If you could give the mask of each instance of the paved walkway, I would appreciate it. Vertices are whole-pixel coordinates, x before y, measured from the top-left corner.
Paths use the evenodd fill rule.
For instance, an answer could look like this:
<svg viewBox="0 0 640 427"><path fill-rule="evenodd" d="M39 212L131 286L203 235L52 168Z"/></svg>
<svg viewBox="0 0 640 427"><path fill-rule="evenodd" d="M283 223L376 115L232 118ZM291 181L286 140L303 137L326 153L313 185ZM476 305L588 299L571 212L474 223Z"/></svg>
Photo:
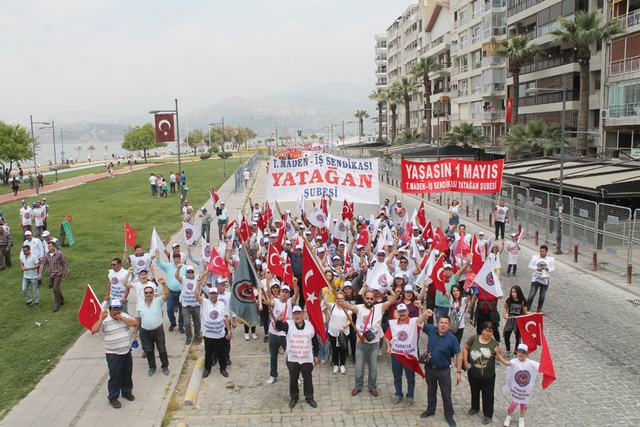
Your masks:
<svg viewBox="0 0 640 427"><path fill-rule="evenodd" d="M133 351L134 362L133 375L135 401L131 403L121 398L122 408L118 410L111 408L106 397L108 375L103 346L103 338L101 334L92 335L88 332L84 333L62 358L55 368L40 381L33 391L17 404L1 422L0 426L20 427L25 426L86 426L90 427L109 426L160 426L179 378L188 350L184 344L185 336L176 330L169 332L165 315L165 329L171 374L165 377L159 370L152 378L147 378L147 361L141 358L141 349ZM232 177L217 191L226 202L232 216L236 215L238 210L245 202L245 193L233 193L234 182ZM171 240L183 243L176 233ZM212 236L217 235L217 230L212 230ZM199 248L195 248L194 254L199 253ZM133 306L134 302L130 301L129 306Z"/></svg>
<svg viewBox="0 0 640 427"><path fill-rule="evenodd" d="M108 172L95 173L89 173L85 175L67 179L63 179L40 188L39 195L45 194L78 186L86 183L108 178ZM0 195L0 205L11 202L27 198L31 198L37 194L35 189L25 189L23 190L19 190L17 195L15 197L11 191L11 193ZM128 168L123 168L112 171L114 176L121 175L158 165L155 162L133 166L131 170Z"/></svg>

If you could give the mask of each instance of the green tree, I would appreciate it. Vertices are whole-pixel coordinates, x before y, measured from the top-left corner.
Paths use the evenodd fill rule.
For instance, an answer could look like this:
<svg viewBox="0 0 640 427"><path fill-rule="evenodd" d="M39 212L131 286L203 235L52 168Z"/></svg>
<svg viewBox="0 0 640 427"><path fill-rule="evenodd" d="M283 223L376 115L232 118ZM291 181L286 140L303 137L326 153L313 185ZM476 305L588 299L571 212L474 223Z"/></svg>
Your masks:
<svg viewBox="0 0 640 427"><path fill-rule="evenodd" d="M393 83L392 86L393 90L398 94L404 105L405 115L405 123L404 130L407 130L411 128L410 119L410 106L411 96L417 87L414 79L407 77L403 77Z"/></svg>
<svg viewBox="0 0 640 427"><path fill-rule="evenodd" d="M419 132L418 131L413 129L409 129L402 132L403 133L399 136L398 141L400 144L408 144L418 142L421 140L421 136Z"/></svg>
<svg viewBox="0 0 640 427"><path fill-rule="evenodd" d="M358 110L354 113L354 117L358 119L358 132L360 137L364 136L364 120L370 116L366 110Z"/></svg>
<svg viewBox="0 0 640 427"><path fill-rule="evenodd" d="M397 108L398 102L402 101L400 96L395 87L391 86L386 88L384 92L389 111L391 112L391 124L390 128L391 138L391 142L393 145L396 141L397 133L397 121L398 117Z"/></svg>
<svg viewBox="0 0 640 427"><path fill-rule="evenodd" d="M185 139L185 141L189 147L193 148L193 155L195 156L197 152L197 147L205 142L205 138L203 132L199 129L194 129L190 131Z"/></svg>
<svg viewBox="0 0 640 427"><path fill-rule="evenodd" d="M14 164L33 157L33 148L31 139L28 134L26 129L18 125L11 125L4 122L0 121L0 163L3 167L3 171L8 171L9 175L4 175L0 178L7 184L6 176L10 176Z"/></svg>
<svg viewBox="0 0 640 427"><path fill-rule="evenodd" d="M420 58L413 66L411 71L416 81L420 80L422 83L425 100L425 108L424 112L425 128L424 137L426 143L430 143L432 139L432 129L431 125L432 109L432 105L430 99L432 93L431 86L431 82L429 76L430 73L438 71L442 69L442 65L437 62L432 56L428 58Z"/></svg>
<svg viewBox="0 0 640 427"><path fill-rule="evenodd" d="M483 134L481 129L475 127L470 123L462 122L458 125L453 127L450 132L443 135L442 139L443 145L457 145L465 148L478 147L482 147L487 144L488 138Z"/></svg>
<svg viewBox="0 0 640 427"><path fill-rule="evenodd" d="M142 151L145 162L147 162L147 151L151 149L166 146L166 143L161 143L156 141L155 129L153 125L148 123L141 127L137 126L129 131L125 133L122 145L123 148L129 151Z"/></svg>
<svg viewBox="0 0 640 427"><path fill-rule="evenodd" d="M386 102L386 96L383 88L378 88L371 93L368 98L373 101L376 102L378 114L378 137L377 139L378 143L382 143L383 139L383 115L382 117L383 108Z"/></svg>
<svg viewBox="0 0 640 427"><path fill-rule="evenodd" d="M497 55L508 59L508 68L513 78L512 93L512 125L516 125L518 121L519 99L519 83L520 73L522 65L531 61L541 50L539 46L535 45L531 45L527 46L528 38L523 35L516 35L500 41L498 46L495 51Z"/></svg>
<svg viewBox="0 0 640 427"><path fill-rule="evenodd" d="M513 126L509 133L505 134L501 137L501 145L508 155L520 157L521 154L529 154L535 157L545 154L548 151L560 146L561 134L559 128L547 126L545 122L541 120L535 120L527 123L526 125L520 124Z"/></svg>
<svg viewBox="0 0 640 427"><path fill-rule="evenodd" d="M623 33L624 29L617 19L603 21L602 15L597 11L586 12L577 11L574 19L559 17L560 28L552 31L556 44L566 47L572 48L576 51L580 70L580 89L577 134L577 142L578 154L587 155L587 137L589 113L590 69L591 46L600 45L615 35Z"/></svg>

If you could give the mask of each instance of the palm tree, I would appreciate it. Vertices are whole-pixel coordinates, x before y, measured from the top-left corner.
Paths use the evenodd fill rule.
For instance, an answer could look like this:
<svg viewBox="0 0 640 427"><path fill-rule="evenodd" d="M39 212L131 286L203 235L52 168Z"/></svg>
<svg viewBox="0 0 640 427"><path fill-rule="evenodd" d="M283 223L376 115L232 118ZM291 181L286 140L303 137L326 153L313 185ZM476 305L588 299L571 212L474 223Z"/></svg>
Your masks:
<svg viewBox="0 0 640 427"><path fill-rule="evenodd" d="M461 146L464 148L469 148L473 146L478 147L482 147L488 142L488 138L482 133L481 129L475 127L470 123L462 122L458 125L453 127L450 132L446 133L442 138L442 143L445 145L456 145Z"/></svg>
<svg viewBox="0 0 640 427"><path fill-rule="evenodd" d="M442 65L431 57L427 58L420 58L413 66L411 71L416 81L421 80L425 99L425 107L424 114L425 126L424 137L426 143L430 143L432 138L431 121L432 115L430 97L432 93L431 88L431 82L429 78L429 73L438 71L442 69Z"/></svg>
<svg viewBox="0 0 640 427"><path fill-rule="evenodd" d="M406 130L399 136L398 141L401 144L405 144L414 143L420 141L421 137L420 133L416 130L411 129L407 130Z"/></svg>
<svg viewBox="0 0 640 427"><path fill-rule="evenodd" d="M378 88L371 93L368 98L373 101L377 103L378 117L378 141L380 144L383 140L382 133L383 135L382 114L384 105L386 101L386 96L383 88Z"/></svg>
<svg viewBox="0 0 640 427"><path fill-rule="evenodd" d="M405 114L405 123L404 130L410 129L410 108L411 94L415 91L416 85L415 81L411 78L403 77L393 83L392 86L393 90L397 92L404 104Z"/></svg>
<svg viewBox="0 0 640 427"><path fill-rule="evenodd" d="M547 126L545 122L541 120L535 120L527 123L526 125L522 124L513 126L509 133L505 134L501 137L501 145L510 156L518 154L528 153L535 157L541 154L546 154L547 150L552 150L560 145L561 139L561 134L559 128Z"/></svg>
<svg viewBox="0 0 640 427"><path fill-rule="evenodd" d="M384 90L384 92L389 111L391 112L391 125L390 129L391 135L391 143L394 144L396 140L397 132L397 105L401 98L395 87L392 85Z"/></svg>
<svg viewBox="0 0 640 427"><path fill-rule="evenodd" d="M552 31L556 44L575 49L580 69L580 87L577 138L578 155L586 155L587 149L587 138L589 107L590 69L591 46L600 44L615 35L622 33L624 29L618 20L614 19L603 22L602 16L596 11L587 12L577 11L574 19L559 18L560 28Z"/></svg>
<svg viewBox="0 0 640 427"><path fill-rule="evenodd" d="M358 129L359 135L360 137L364 136L364 128L363 130L364 124L364 119L368 118L369 116L368 112L365 110L357 110L354 115L354 117L358 119Z"/></svg>
<svg viewBox="0 0 640 427"><path fill-rule="evenodd" d="M519 81L521 66L526 63L531 61L541 50L539 46L535 45L527 46L528 38L523 35L516 35L500 41L495 51L497 55L507 58L509 71L513 77L512 94L512 125L516 125L518 121L519 87Z"/></svg>

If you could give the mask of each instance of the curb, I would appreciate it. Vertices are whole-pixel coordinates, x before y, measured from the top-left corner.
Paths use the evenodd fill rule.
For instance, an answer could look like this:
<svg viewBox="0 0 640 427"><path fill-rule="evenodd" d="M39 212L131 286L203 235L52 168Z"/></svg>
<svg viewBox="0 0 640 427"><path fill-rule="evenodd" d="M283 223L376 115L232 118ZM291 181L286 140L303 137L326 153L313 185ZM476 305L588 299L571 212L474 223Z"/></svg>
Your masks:
<svg viewBox="0 0 640 427"><path fill-rule="evenodd" d="M191 376L185 395L183 402L183 406L193 406L196 400L202 380L202 377L204 369L204 358L198 358L196 362L193 370Z"/></svg>

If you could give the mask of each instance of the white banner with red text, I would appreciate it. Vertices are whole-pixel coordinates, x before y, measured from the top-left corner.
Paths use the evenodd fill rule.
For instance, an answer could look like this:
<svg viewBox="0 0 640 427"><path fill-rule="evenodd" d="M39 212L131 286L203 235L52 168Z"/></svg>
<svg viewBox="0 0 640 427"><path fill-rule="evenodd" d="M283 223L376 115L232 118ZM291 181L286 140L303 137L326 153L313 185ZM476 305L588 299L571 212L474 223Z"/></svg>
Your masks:
<svg viewBox="0 0 640 427"><path fill-rule="evenodd" d="M314 153L307 156L295 159L281 159L273 157L269 158L266 200L284 202L291 201L320 199L324 196L339 201L347 200L354 203L379 204L379 191L378 162L377 158L351 159L338 157L323 153Z"/></svg>
<svg viewBox="0 0 640 427"><path fill-rule="evenodd" d="M401 163L401 177L402 183L401 188L403 193L463 192L490 194L500 192L504 164L504 160L486 161L474 161L454 159L447 159L439 161L423 162L408 161L403 159Z"/></svg>

